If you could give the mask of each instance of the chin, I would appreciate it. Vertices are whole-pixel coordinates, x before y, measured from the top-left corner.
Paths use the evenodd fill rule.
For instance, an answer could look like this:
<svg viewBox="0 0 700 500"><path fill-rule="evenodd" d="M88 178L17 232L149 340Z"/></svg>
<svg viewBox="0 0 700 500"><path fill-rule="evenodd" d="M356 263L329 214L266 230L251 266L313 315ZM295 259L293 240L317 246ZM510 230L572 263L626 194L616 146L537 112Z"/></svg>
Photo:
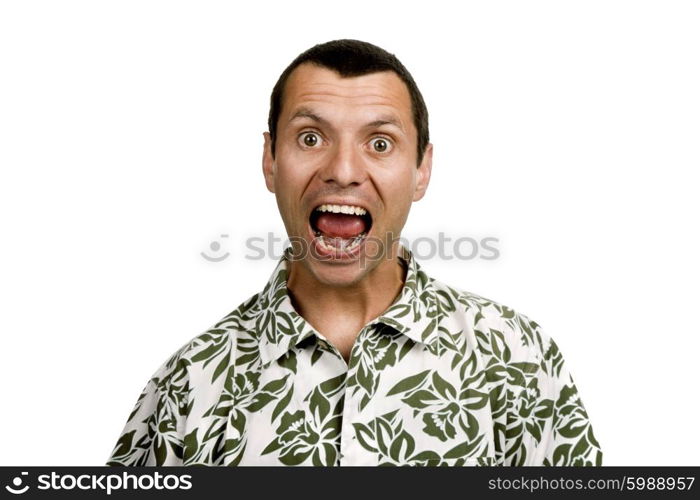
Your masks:
<svg viewBox="0 0 700 500"><path fill-rule="evenodd" d="M368 274L371 269L370 265L366 262L358 260L350 263L340 265L335 263L320 261L312 257L308 257L306 264L314 278L320 283L326 286L339 287L345 287L352 286L360 282Z"/></svg>

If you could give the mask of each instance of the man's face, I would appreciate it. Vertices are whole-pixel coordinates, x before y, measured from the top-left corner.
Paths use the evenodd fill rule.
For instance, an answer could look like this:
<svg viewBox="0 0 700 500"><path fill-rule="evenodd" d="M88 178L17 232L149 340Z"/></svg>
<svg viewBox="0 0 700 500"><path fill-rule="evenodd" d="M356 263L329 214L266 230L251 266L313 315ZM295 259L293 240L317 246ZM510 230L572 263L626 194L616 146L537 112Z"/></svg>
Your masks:
<svg viewBox="0 0 700 500"><path fill-rule="evenodd" d="M421 165L417 167L417 133L412 117L410 96L407 87L394 72L386 71L346 79L329 69L306 63L296 68L287 81L278 123L274 160L271 151L270 135L266 132L263 167L267 188L274 193L290 240L301 242L306 256L298 262L318 281L327 285L342 286L357 283L380 265L392 265L385 257L392 254L391 240L397 240L406 221L412 202L422 198L429 182L432 157L432 145L428 146Z"/></svg>

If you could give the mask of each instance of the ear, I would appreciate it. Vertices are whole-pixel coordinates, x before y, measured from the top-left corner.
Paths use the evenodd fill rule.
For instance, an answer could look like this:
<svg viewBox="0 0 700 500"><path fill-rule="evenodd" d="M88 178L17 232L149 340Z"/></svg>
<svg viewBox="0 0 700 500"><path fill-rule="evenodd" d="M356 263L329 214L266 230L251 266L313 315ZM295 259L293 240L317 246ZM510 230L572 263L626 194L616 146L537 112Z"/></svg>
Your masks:
<svg viewBox="0 0 700 500"><path fill-rule="evenodd" d="M429 143L426 148L423 158L417 169L417 174L416 187L413 198L413 201L418 201L425 195L430 179L432 167L432 159L433 147L432 143Z"/></svg>
<svg viewBox="0 0 700 500"><path fill-rule="evenodd" d="M264 145L262 161L262 168L267 188L271 193L274 193L274 182L275 164L272 152L272 142L270 132L263 132L264 140Z"/></svg>

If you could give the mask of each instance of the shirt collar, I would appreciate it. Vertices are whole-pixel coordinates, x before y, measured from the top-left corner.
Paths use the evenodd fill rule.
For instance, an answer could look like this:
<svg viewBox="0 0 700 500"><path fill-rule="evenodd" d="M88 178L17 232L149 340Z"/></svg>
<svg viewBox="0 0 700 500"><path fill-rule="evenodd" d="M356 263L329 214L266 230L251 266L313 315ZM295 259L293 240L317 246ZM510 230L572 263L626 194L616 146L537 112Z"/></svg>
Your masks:
<svg viewBox="0 0 700 500"><path fill-rule="evenodd" d="M297 313L292 304L287 287L287 272L291 247L287 247L284 252L263 291L258 295L255 313L252 318L259 343L260 354L263 365L276 360L306 338L317 333L313 327ZM380 315L368 324L382 323L407 336L414 341L428 345L434 349L438 336L438 312L436 296L432 281L421 268L410 251L404 245L399 245L398 255L406 269L404 285L398 298Z"/></svg>

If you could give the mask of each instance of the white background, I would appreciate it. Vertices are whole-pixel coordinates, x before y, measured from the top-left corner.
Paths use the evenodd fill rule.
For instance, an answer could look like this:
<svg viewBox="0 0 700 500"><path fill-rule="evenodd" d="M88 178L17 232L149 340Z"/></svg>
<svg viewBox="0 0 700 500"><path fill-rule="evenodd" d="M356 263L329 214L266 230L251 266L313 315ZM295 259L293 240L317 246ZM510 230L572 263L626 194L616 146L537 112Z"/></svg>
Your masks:
<svg viewBox="0 0 700 500"><path fill-rule="evenodd" d="M364 2L162 2L138 1L3 2L0 6L0 306L2 409L0 413L0 465L103 465L144 385L159 365L185 342L207 329L264 285L276 261L246 259L245 237L285 234L273 195L265 190L260 164L270 89L285 66L300 52L317 43L339 38L362 38L395 53L413 74L428 104L435 152L432 183L425 198L413 207L404 235L498 237L499 260L418 259L426 271L444 282L504 303L537 321L557 341L572 372L609 465L699 465L698 400L699 299L698 172L700 165L700 12L696 1ZM218 239L231 257L211 264L199 255Z"/></svg>

